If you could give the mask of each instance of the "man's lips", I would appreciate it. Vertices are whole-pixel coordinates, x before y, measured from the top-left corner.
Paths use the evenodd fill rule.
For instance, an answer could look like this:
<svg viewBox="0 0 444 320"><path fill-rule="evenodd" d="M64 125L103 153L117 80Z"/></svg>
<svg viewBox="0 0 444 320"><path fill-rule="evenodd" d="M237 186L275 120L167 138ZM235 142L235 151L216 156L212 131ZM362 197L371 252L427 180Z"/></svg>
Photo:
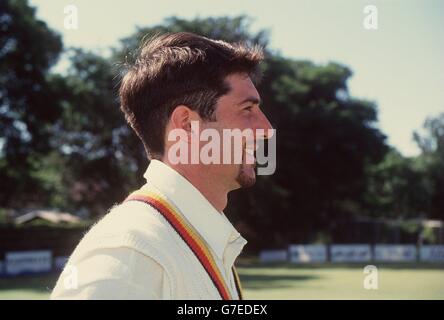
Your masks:
<svg viewBox="0 0 444 320"><path fill-rule="evenodd" d="M252 149L247 149L246 147L245 152L245 163L253 166L254 168L256 165L255 151Z"/></svg>

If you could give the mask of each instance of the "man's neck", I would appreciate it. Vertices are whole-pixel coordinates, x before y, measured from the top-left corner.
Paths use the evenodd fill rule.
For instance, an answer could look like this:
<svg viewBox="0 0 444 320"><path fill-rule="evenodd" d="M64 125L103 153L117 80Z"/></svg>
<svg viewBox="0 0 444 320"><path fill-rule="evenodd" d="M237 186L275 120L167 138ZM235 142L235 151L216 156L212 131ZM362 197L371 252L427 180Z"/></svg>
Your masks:
<svg viewBox="0 0 444 320"><path fill-rule="evenodd" d="M192 184L210 203L218 212L222 212L225 208L227 204L227 197L229 190L217 183L217 179L212 179L208 174L208 170L205 170L204 165L176 165L169 163L165 158L162 162L170 167L180 174Z"/></svg>

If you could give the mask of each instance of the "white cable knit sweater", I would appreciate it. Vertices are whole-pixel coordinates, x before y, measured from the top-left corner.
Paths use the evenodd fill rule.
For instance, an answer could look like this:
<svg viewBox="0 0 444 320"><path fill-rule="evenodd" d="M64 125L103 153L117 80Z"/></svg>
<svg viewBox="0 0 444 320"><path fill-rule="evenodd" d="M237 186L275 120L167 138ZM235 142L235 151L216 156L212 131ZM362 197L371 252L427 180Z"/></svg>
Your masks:
<svg viewBox="0 0 444 320"><path fill-rule="evenodd" d="M179 235L157 211L145 203L134 201L130 201L116 206L87 233L72 254L51 295L51 299L220 299L220 295L202 265ZM227 283L232 296L238 298L231 269L246 242L222 213L217 212L196 188L173 169L159 161L153 160L145 174L148 187L162 193L173 203L200 234L207 244Z"/></svg>

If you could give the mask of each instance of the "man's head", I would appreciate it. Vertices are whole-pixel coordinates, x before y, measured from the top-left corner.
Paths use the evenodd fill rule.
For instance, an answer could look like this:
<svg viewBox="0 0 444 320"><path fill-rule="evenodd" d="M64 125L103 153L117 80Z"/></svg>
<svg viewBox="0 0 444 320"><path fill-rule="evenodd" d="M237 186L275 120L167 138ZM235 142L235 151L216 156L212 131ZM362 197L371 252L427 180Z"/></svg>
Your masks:
<svg viewBox="0 0 444 320"><path fill-rule="evenodd" d="M264 57L260 47L248 47L242 43L231 44L210 39L190 33L180 32L153 37L142 46L135 62L124 76L120 90L121 108L130 124L144 144L149 158L164 160L171 142L167 140L169 131L177 129L191 130L190 121L199 121L201 129L212 128L220 132L224 129L271 129L270 124L259 108L260 98L254 84L260 80L259 64ZM253 165L239 164L235 165L205 165L206 173L214 177L219 177L232 189L253 184L255 177Z"/></svg>

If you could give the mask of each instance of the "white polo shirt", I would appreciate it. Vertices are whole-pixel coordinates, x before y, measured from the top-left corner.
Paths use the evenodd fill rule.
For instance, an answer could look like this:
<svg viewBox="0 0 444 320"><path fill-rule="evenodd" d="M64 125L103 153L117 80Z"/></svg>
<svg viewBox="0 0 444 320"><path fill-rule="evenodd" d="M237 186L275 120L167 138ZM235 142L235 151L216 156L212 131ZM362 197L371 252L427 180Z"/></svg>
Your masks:
<svg viewBox="0 0 444 320"><path fill-rule="evenodd" d="M73 252L51 295L51 299L221 299L219 293L202 265L187 245L160 213L147 204L137 201L128 201L113 207L108 214L92 227ZM160 161L152 160L144 176L147 181L146 187L161 193L178 208L191 225L198 231L206 243L224 277L232 296L238 298L235 283L231 269L236 259L247 241L238 233L222 212L218 212L192 184L173 169Z"/></svg>

